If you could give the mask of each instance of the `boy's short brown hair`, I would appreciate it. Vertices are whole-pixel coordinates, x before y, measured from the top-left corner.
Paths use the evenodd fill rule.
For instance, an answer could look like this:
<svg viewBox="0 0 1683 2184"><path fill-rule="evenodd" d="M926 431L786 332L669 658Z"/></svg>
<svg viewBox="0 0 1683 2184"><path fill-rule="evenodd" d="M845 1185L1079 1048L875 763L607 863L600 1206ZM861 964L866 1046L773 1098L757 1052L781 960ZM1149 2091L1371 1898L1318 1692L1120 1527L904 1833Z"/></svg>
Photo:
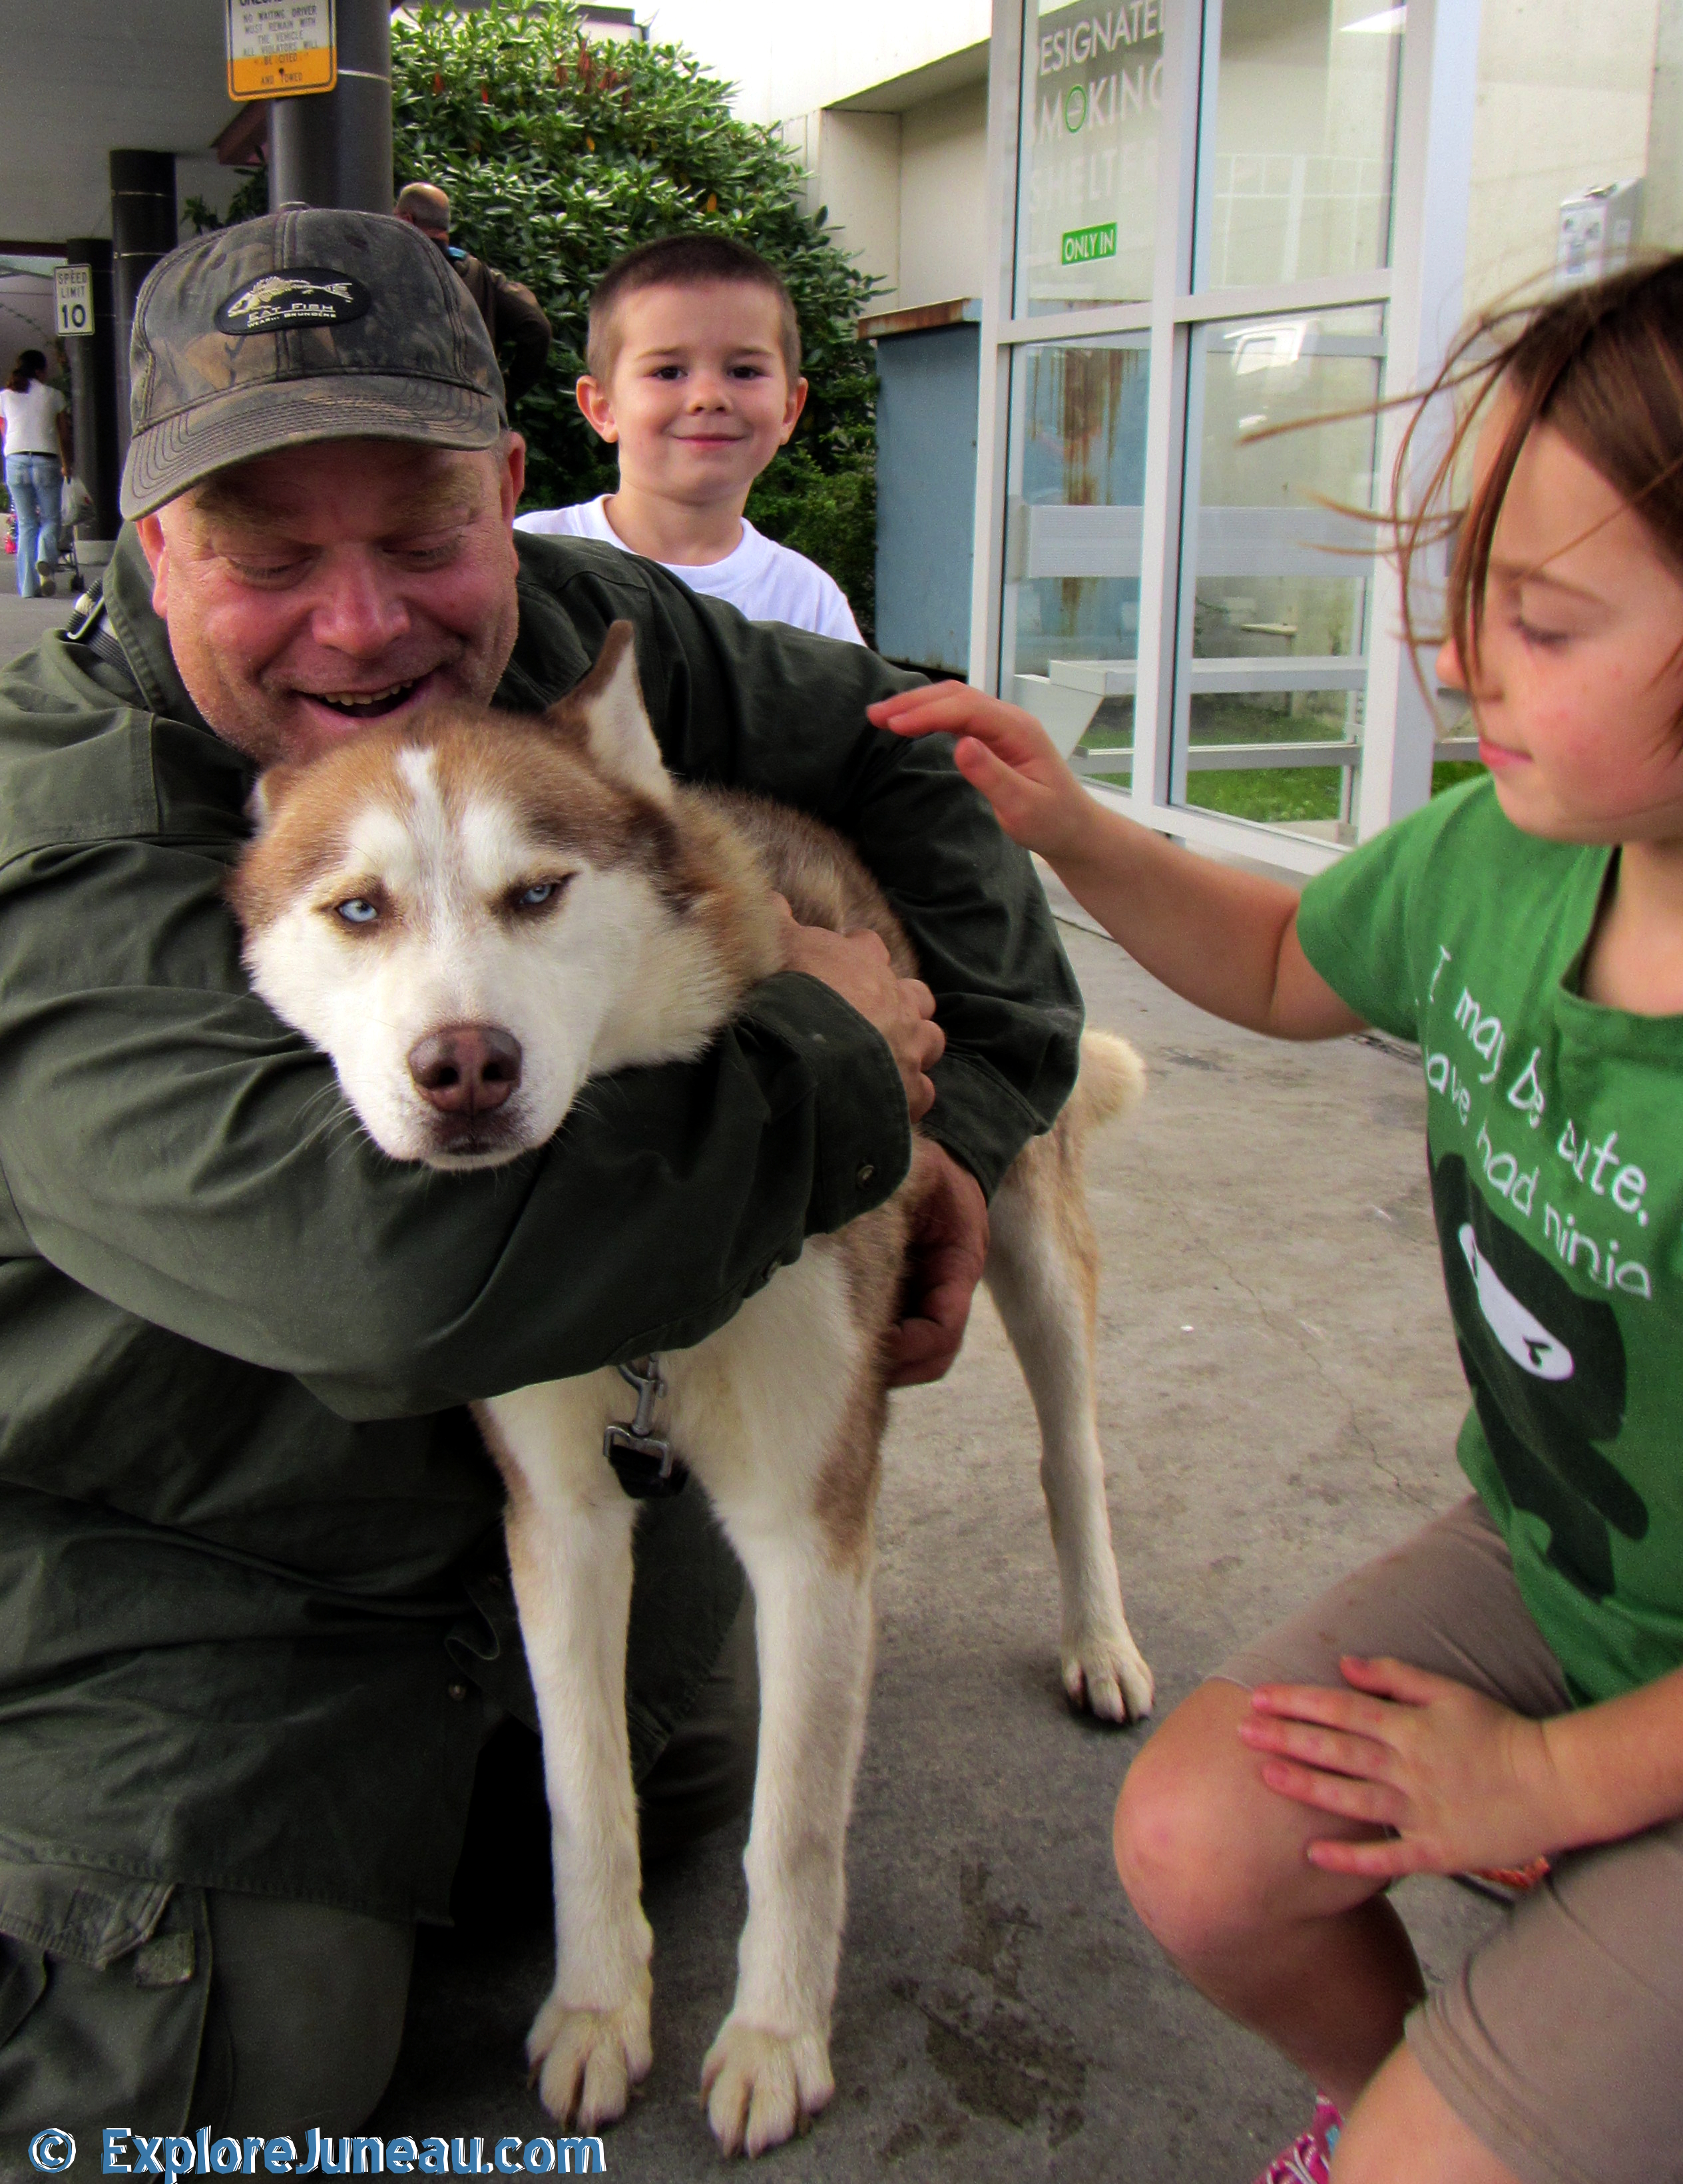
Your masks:
<svg viewBox="0 0 1683 2184"><path fill-rule="evenodd" d="M800 378L801 355L799 321L787 286L775 269L750 247L727 237L707 233L666 237L638 246L615 260L597 284L590 303L586 354L587 372L601 386L610 379L617 353L615 321L619 304L632 293L656 286L688 287L722 281L757 287L774 296L779 306L779 345L790 387Z"/></svg>

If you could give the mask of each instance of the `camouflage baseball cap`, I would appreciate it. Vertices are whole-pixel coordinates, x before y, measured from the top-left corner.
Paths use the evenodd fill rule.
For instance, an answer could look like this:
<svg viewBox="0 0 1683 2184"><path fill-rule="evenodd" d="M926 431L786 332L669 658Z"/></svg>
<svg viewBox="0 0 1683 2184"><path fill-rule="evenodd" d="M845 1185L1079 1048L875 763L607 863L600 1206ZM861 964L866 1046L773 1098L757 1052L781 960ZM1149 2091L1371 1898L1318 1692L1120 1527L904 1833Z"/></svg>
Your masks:
<svg viewBox="0 0 1683 2184"><path fill-rule="evenodd" d="M391 438L454 449L493 447L506 426L503 383L483 322L466 288L437 246L407 223L389 216L334 209L294 209L217 231L173 252L153 270L137 298L131 348L131 434L120 499L125 518L148 514L213 472L298 443L348 437Z"/></svg>

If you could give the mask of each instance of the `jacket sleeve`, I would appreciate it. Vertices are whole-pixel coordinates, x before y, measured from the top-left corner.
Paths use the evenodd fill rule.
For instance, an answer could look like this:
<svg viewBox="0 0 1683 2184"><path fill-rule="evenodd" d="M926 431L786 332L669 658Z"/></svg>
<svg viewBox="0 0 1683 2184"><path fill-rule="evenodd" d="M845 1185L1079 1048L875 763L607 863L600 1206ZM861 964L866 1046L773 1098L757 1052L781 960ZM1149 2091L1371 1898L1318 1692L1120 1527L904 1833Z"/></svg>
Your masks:
<svg viewBox="0 0 1683 2184"><path fill-rule="evenodd" d="M686 777L747 787L822 818L857 846L908 930L949 1043L933 1072L937 1102L920 1127L973 1172L989 1197L1027 1139L1050 1128L1074 1083L1083 1011L1080 994L1029 858L1002 833L984 800L956 771L946 737L906 741L870 726L865 706L917 681L861 647L744 617L722 603L700 599L658 566L605 549L522 538L522 562L533 577L553 571L549 581L589 655L616 614L637 624L639 674L669 764Z"/></svg>
<svg viewBox="0 0 1683 2184"><path fill-rule="evenodd" d="M384 1159L348 1117L326 1060L293 1035L248 992L223 892L228 853L203 841L109 839L56 844L12 861L0 877L0 1251L36 1254L117 1306L213 1349L298 1377L344 1416L372 1418L426 1411L700 1339L800 1250L805 1233L839 1225L880 1201L906 1172L911 1145L898 1076L886 1045L846 1005L814 980L786 973L759 988L749 1011L697 1063L624 1072L578 1105L549 1145L501 1170L449 1178Z"/></svg>
<svg viewBox="0 0 1683 2184"><path fill-rule="evenodd" d="M499 349L508 348L512 353L505 370L505 389L510 402L518 401L539 379L552 342L552 329L532 291L488 265L487 269L494 298L494 320Z"/></svg>

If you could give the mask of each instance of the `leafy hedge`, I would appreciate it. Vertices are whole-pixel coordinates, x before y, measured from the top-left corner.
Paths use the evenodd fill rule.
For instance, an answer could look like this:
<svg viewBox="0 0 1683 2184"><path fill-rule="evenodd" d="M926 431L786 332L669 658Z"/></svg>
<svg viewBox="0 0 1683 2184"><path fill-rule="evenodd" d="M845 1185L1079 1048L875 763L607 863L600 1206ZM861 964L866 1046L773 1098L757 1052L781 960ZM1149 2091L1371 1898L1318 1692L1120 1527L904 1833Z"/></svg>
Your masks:
<svg viewBox="0 0 1683 2184"><path fill-rule="evenodd" d="M392 22L395 184L430 181L449 192L454 240L532 288L556 337L542 381L521 399L516 421L529 443L527 504L558 505L612 488L613 459L578 415L571 388L582 368L588 300L594 281L615 257L643 240L699 229L740 238L776 265L789 284L800 321L810 398L797 434L756 485L748 511L761 529L815 559L836 576L868 629L873 604L875 417L873 358L854 329L872 287L828 237L825 214L805 212L798 168L774 131L733 117L727 87L676 46L586 42L573 0L539 0L539 4L460 13L429 6Z"/></svg>

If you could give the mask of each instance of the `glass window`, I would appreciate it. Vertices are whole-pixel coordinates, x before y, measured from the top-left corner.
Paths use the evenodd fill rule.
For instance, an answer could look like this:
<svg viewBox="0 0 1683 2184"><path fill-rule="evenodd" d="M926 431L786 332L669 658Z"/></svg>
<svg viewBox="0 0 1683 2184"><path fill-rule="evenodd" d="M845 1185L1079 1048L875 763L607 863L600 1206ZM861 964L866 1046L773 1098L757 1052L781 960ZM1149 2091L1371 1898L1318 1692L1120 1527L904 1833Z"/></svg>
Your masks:
<svg viewBox="0 0 1683 2184"><path fill-rule="evenodd" d="M1018 348L1012 357L1001 632L1000 692L1035 712L1065 748L1131 745L1142 548L1142 512L1150 337L1143 332L1085 344L1038 343Z"/></svg>
<svg viewBox="0 0 1683 2184"><path fill-rule="evenodd" d="M1200 207L1198 287L1206 290L1292 281L1373 270L1389 263L1396 94L1406 8L1375 0L1223 0L1213 149L1203 170L1207 202Z"/></svg>
<svg viewBox="0 0 1683 2184"><path fill-rule="evenodd" d="M1212 323L1193 330L1178 698L1177 801L1346 838L1359 758L1374 533L1357 511L1374 505L1378 398L1384 348L1382 308Z"/></svg>
<svg viewBox="0 0 1683 2184"><path fill-rule="evenodd" d="M1154 259L1159 128L1163 92L1163 0L1078 0L1076 5L1041 2L1027 20L1023 93L1023 171L1017 305L1018 315L1143 300L1151 295Z"/></svg>

